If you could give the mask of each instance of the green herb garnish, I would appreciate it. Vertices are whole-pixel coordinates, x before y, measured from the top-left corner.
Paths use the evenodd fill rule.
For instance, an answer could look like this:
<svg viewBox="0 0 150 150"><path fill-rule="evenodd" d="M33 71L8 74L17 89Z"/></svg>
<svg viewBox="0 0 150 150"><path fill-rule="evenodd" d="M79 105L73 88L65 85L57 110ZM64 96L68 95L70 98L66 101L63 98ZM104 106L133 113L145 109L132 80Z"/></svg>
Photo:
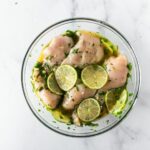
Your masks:
<svg viewBox="0 0 150 150"><path fill-rule="evenodd" d="M67 30L63 35L63 36L67 36L72 38L74 42L75 43L76 43L78 39L78 36L76 35L76 31Z"/></svg>
<svg viewBox="0 0 150 150"><path fill-rule="evenodd" d="M99 124L90 122L86 123L85 122L85 126L90 126L95 127L99 126Z"/></svg>
<svg viewBox="0 0 150 150"><path fill-rule="evenodd" d="M66 58L68 55L68 53L66 52L64 52Z"/></svg>
<svg viewBox="0 0 150 150"><path fill-rule="evenodd" d="M132 64L130 63L128 63L127 67L130 72L132 69Z"/></svg>
<svg viewBox="0 0 150 150"><path fill-rule="evenodd" d="M73 54L77 54L79 49L73 49L72 52Z"/></svg>
<svg viewBox="0 0 150 150"><path fill-rule="evenodd" d="M133 95L133 93L129 93L129 97Z"/></svg>
<svg viewBox="0 0 150 150"><path fill-rule="evenodd" d="M38 62L35 62L37 63L33 66L36 68L41 68L42 67L42 63Z"/></svg>

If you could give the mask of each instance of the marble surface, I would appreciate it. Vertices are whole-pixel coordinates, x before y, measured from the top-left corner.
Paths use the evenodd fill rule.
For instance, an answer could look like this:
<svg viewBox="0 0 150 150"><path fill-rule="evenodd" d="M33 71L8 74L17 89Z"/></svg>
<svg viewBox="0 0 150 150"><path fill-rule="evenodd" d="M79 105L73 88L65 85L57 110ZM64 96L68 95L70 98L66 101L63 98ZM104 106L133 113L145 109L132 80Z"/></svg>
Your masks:
<svg viewBox="0 0 150 150"><path fill-rule="evenodd" d="M0 3L0 92L1 96L0 101L0 150L50 150L48 149L58 150L62 149L69 150L94 150L104 149L107 150L150 150L150 99L150 38L150 0L70 0L1 0ZM21 66L24 55L29 45L38 33L51 24L70 17L89 17L103 20L113 25L124 34L131 43L134 48L140 64L142 78L141 87L137 103L129 115L120 125L108 132L98 136L87 138L72 138L60 135L49 130L37 120L29 109L24 98L21 87L20 78Z"/></svg>

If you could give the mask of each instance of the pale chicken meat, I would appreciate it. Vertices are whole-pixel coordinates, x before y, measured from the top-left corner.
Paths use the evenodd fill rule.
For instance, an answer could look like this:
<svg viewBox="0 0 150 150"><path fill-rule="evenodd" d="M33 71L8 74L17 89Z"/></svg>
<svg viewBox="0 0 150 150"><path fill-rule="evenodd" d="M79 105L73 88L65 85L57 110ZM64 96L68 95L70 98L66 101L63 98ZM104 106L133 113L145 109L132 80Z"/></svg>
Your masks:
<svg viewBox="0 0 150 150"><path fill-rule="evenodd" d="M99 63L102 59L104 55L104 51L102 45L101 47L100 39L92 34L88 32L81 32L79 36L79 40L75 46L71 49L69 54L66 59L62 62L62 64L66 64L81 68L89 64L92 64Z"/></svg>
<svg viewBox="0 0 150 150"><path fill-rule="evenodd" d="M96 92L96 90L90 89L89 88L84 86L83 84L78 84L80 85L75 85L77 86L73 88L69 91L68 91L64 97L63 104L62 103L63 108L68 109L66 110L70 110L74 109L77 104L78 104L84 99L94 96Z"/></svg>
<svg viewBox="0 0 150 150"><path fill-rule="evenodd" d="M73 123L78 126L81 126L81 122L77 114L76 110L74 111L73 111L72 115Z"/></svg>
<svg viewBox="0 0 150 150"><path fill-rule="evenodd" d="M109 78L108 83L106 83L106 85L101 89L99 89L105 91L113 88L117 88L122 86L126 83L128 71L127 65L128 63L126 56L120 54L119 56L115 57L113 56L109 58L105 61L106 70L107 70Z"/></svg>
<svg viewBox="0 0 150 150"><path fill-rule="evenodd" d="M34 88L36 91L44 87L45 82L43 78L42 78L40 74L40 70L36 68L34 68L32 74L32 83L34 86Z"/></svg>
<svg viewBox="0 0 150 150"><path fill-rule="evenodd" d="M49 91L51 90L46 89L45 86L45 81L41 76L39 71L40 70L35 68L33 69L32 78L32 84L34 85L34 89L39 97L44 103L46 105L53 109L56 108L61 98L62 97L51 92Z"/></svg>
<svg viewBox="0 0 150 150"><path fill-rule="evenodd" d="M56 108L61 98L62 97L51 92L47 89L41 89L43 90L39 91L39 96L40 98L44 103L45 104L47 105L52 109Z"/></svg>
<svg viewBox="0 0 150 150"><path fill-rule="evenodd" d="M61 64L61 63L69 52L72 46L73 46L73 42L72 38L65 36L62 35L55 37L50 43L48 47L44 49L46 50L43 51L44 58L44 62L45 62L51 66L57 65Z"/></svg>

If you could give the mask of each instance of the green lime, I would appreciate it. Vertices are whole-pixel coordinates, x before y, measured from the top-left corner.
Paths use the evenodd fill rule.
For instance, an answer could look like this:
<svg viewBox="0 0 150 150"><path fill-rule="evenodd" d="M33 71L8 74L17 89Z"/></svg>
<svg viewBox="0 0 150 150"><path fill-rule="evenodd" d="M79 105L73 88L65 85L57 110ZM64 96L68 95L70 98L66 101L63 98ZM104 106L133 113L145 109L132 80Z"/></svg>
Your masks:
<svg viewBox="0 0 150 150"><path fill-rule="evenodd" d="M48 76L47 81L47 85L50 91L58 95L62 95L63 93L59 86L58 85L56 81L54 73L52 73Z"/></svg>
<svg viewBox="0 0 150 150"><path fill-rule="evenodd" d="M120 115L122 112L126 104L126 103L128 96L127 90L125 89L120 93L116 92L115 89L113 90L107 91L106 95L105 96L105 101L108 111L112 114L116 116Z"/></svg>
<svg viewBox="0 0 150 150"><path fill-rule="evenodd" d="M59 86L62 90L67 91L71 89L75 84L77 80L77 73L76 71L72 66L68 65L62 65L58 67L55 73L55 77L57 82Z"/></svg>
<svg viewBox="0 0 150 150"><path fill-rule="evenodd" d="M118 46L115 45L110 41L106 38L105 37L101 37L101 43L103 44L105 52L110 55L117 55L118 53Z"/></svg>
<svg viewBox="0 0 150 150"><path fill-rule="evenodd" d="M57 121L68 124L71 124L71 116L68 114L63 112L61 108L56 108L58 109L51 110L51 112L53 116Z"/></svg>
<svg viewBox="0 0 150 150"><path fill-rule="evenodd" d="M94 120L100 115L100 110L101 112L100 106L97 100L93 98L90 98L83 100L79 105L77 109L77 113L79 118L83 121L86 122L90 122Z"/></svg>
<svg viewBox="0 0 150 150"><path fill-rule="evenodd" d="M90 65L86 67L82 70L81 77L81 78L84 84L88 87L92 89L99 89L105 85L108 79L108 75L106 71L105 72L104 68L98 65Z"/></svg>

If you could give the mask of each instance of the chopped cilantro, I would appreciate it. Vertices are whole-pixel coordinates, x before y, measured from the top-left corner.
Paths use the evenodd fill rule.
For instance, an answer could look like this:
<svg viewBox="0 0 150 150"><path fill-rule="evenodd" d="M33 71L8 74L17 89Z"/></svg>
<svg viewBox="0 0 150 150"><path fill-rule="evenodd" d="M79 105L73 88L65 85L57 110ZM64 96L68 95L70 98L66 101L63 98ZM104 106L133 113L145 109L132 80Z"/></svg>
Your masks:
<svg viewBox="0 0 150 150"><path fill-rule="evenodd" d="M52 60L54 56L49 56L45 58L47 59L46 60L50 61L51 60Z"/></svg>
<svg viewBox="0 0 150 150"><path fill-rule="evenodd" d="M43 63L37 62L36 63L34 66L36 68L41 68L42 64Z"/></svg>
<svg viewBox="0 0 150 150"><path fill-rule="evenodd" d="M63 35L63 36L67 36L72 38L74 42L75 43L76 43L78 39L78 36L76 35L76 31L67 30Z"/></svg>
<svg viewBox="0 0 150 150"><path fill-rule="evenodd" d="M130 63L128 63L127 67L130 72L132 69L132 64Z"/></svg>
<svg viewBox="0 0 150 150"><path fill-rule="evenodd" d="M73 54L77 54L79 49L73 49L72 52Z"/></svg>
<svg viewBox="0 0 150 150"><path fill-rule="evenodd" d="M128 105L131 105L132 103L132 101L129 101Z"/></svg>
<svg viewBox="0 0 150 150"><path fill-rule="evenodd" d="M106 120L106 123L109 124L109 120Z"/></svg>
<svg viewBox="0 0 150 150"><path fill-rule="evenodd" d="M64 52L66 58L68 55L68 53L66 52Z"/></svg>
<svg viewBox="0 0 150 150"><path fill-rule="evenodd" d="M129 97L133 95L133 93L129 93Z"/></svg>
<svg viewBox="0 0 150 150"><path fill-rule="evenodd" d="M51 121L54 123L56 123L56 121Z"/></svg>
<svg viewBox="0 0 150 150"><path fill-rule="evenodd" d="M127 77L130 78L131 76L131 75L128 71Z"/></svg>
<svg viewBox="0 0 150 150"><path fill-rule="evenodd" d="M85 126L90 126L95 127L99 126L99 124L90 122L86 123L85 122Z"/></svg>

